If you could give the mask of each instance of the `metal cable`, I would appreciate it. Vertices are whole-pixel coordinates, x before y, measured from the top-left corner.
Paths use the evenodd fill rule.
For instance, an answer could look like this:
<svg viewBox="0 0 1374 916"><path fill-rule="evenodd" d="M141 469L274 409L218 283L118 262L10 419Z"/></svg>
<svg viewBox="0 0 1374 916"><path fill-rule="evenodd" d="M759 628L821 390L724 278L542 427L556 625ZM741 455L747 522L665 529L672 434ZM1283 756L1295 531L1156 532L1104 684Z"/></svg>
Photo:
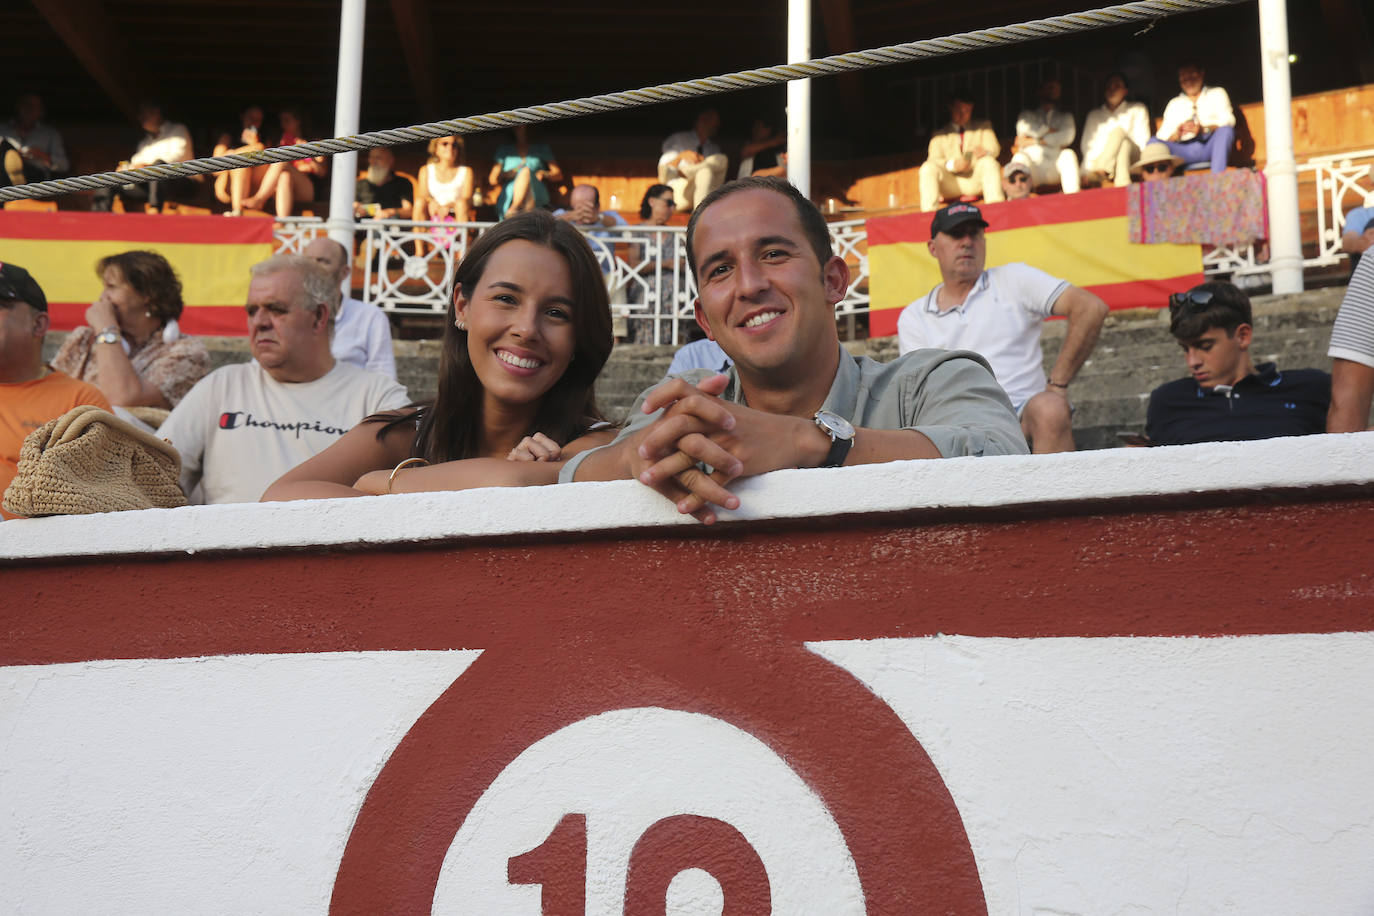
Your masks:
<svg viewBox="0 0 1374 916"><path fill-rule="evenodd" d="M875 49L834 55L823 58L493 113L238 154L48 181L0 189L0 202L56 196L67 193L191 176L324 155L331 155L422 141L445 136L471 134L521 124L537 123L698 97L804 79L938 57L1155 19L1165 16L1224 7L1244 0L1142 0L1110 7Z"/></svg>

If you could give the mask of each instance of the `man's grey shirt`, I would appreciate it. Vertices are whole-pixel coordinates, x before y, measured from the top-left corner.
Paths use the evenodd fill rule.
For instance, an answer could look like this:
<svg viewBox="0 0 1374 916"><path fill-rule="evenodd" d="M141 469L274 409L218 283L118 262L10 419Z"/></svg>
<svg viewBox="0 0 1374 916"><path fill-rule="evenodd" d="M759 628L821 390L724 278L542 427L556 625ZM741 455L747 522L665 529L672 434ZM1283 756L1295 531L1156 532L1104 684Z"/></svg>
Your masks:
<svg viewBox="0 0 1374 916"><path fill-rule="evenodd" d="M852 356L841 347L839 366L823 408L846 418L857 428L893 430L912 429L926 435L943 457L1025 454L1029 451L1012 406L982 357L970 351L918 349L885 364L864 356ZM655 421L662 411L644 415L641 405L652 387L639 396L630 412L630 418L612 445ZM745 404L734 365L725 373L731 381L721 398L732 402ZM588 451L576 456L561 469L560 482L571 482ZM678 376L694 384L717 373L693 369Z"/></svg>

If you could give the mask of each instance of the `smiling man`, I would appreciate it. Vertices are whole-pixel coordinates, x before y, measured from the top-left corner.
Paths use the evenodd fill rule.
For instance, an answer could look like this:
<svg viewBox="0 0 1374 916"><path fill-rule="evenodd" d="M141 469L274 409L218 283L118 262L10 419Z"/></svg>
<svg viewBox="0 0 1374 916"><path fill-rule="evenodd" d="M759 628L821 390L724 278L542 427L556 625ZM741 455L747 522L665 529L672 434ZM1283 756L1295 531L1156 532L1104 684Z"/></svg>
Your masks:
<svg viewBox="0 0 1374 916"><path fill-rule="evenodd" d="M787 182L777 178L746 178L721 186L696 209L688 228L688 257L697 279L696 321L735 363L723 375L697 369L669 379L641 395L627 426L609 446L579 455L564 467L560 480L639 479L703 522L714 521L713 505L733 510L740 502L726 487L730 480L784 468L832 467L907 459L1025 453L1026 447L1009 404L982 358L968 352L923 350L886 364L848 354L839 343L834 310L850 284L846 262L833 254L827 226L819 211Z"/></svg>
<svg viewBox="0 0 1374 916"><path fill-rule="evenodd" d="M1323 371L1311 369L1279 371L1274 363L1252 364L1250 353L1253 340L1251 306L1246 294L1228 282L1210 282L1170 297L1170 330L1183 351L1190 377L1164 384L1151 393L1147 415L1147 435L1153 445L1172 445L1214 441L1250 440L1324 432L1331 395L1331 377Z"/></svg>
<svg viewBox="0 0 1374 916"><path fill-rule="evenodd" d="M253 361L219 368L197 383L157 431L159 436L169 439L182 456L182 486L193 503L257 502L266 487L291 468L329 446L367 415L407 405L406 390L389 377L336 360L330 350L330 336L341 298L336 276L311 259L295 255L279 255L253 266L246 307L247 327Z"/></svg>
<svg viewBox="0 0 1374 916"><path fill-rule="evenodd" d="M985 269L987 223L976 206L956 203L937 212L932 221L929 250L938 262L943 282L904 309L898 320L899 352L906 353L921 347L964 348L984 355L1020 417L1022 429L1036 454L1074 450L1068 387L1093 349L1109 308L1099 297L1021 262ZM1049 378L1044 372L1040 341L1042 322L1052 315L1067 317L1068 329Z"/></svg>

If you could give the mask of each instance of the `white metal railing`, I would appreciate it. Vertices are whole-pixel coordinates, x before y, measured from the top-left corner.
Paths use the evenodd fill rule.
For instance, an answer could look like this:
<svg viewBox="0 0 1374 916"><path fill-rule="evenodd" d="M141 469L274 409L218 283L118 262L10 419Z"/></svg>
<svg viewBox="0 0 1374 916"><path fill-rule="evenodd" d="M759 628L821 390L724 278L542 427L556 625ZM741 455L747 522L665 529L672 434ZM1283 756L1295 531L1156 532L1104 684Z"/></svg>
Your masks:
<svg viewBox="0 0 1374 916"><path fill-rule="evenodd" d="M306 246L316 238L326 234L325 219L316 217L282 217L275 220L274 234L280 245L277 253L288 254L301 254Z"/></svg>
<svg viewBox="0 0 1374 916"><path fill-rule="evenodd" d="M1346 210L1362 203L1374 190L1374 149L1313 158L1296 166L1297 174L1312 173L1316 194L1316 254L1303 260L1304 269L1334 265L1348 257L1341 247ZM1253 278L1253 282L1264 283L1261 275L1269 272L1267 253L1262 243L1258 251L1254 242L1217 246L1203 257L1204 273L1210 276L1230 275L1243 287L1245 278Z"/></svg>
<svg viewBox="0 0 1374 916"><path fill-rule="evenodd" d="M603 266L615 316L626 338L639 343L678 344L692 319L696 285L687 264L684 227L638 225L594 230L586 237ZM357 224L364 241L364 300L398 314L441 314L446 311L455 268L471 244L492 222L442 223L401 220L364 220ZM1312 172L1317 193L1317 254L1304 260L1304 268L1328 266L1347 258L1340 248L1345 212L1374 192L1374 149L1314 158L1297 166L1298 173ZM836 318L848 318L852 334L855 318L869 311L866 221L857 219L829 223L834 250L851 265L851 285L836 307ZM1263 244L1249 242L1217 246L1204 255L1203 266L1206 276L1230 276L1243 285L1263 284L1269 269ZM309 241L326 232L323 219L294 217L277 221L276 235L282 251L299 253Z"/></svg>

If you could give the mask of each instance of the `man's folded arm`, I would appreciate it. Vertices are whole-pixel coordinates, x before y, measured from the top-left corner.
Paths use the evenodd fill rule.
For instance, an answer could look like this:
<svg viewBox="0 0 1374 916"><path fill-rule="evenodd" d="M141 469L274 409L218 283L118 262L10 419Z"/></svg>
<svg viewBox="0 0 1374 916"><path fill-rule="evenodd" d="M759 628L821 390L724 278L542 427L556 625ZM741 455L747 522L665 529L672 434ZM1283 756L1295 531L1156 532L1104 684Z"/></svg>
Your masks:
<svg viewBox="0 0 1374 916"><path fill-rule="evenodd" d="M904 426L921 434L937 449L939 457L980 456L1025 454L1029 451L1018 420L1007 396L981 357L966 351L951 351L924 376L905 378L901 405ZM901 457L928 457L913 455Z"/></svg>

